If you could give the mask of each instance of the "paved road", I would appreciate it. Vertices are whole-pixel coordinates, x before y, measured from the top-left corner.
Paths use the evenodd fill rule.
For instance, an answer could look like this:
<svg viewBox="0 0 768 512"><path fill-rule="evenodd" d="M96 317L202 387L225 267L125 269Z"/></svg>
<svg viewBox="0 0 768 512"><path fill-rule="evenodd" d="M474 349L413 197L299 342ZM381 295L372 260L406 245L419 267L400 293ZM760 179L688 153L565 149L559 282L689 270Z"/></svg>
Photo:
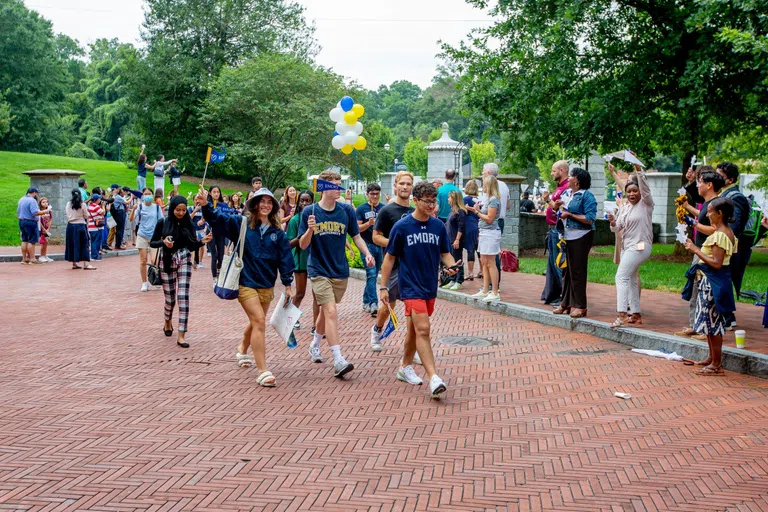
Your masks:
<svg viewBox="0 0 768 512"><path fill-rule="evenodd" d="M239 370L231 360L245 319L238 306L213 297L208 269L195 272L188 350L179 349L161 333L162 292L138 293L136 259L126 257L100 262L97 272L71 271L64 262L38 267L0 264L3 324L0 328L0 509L21 510L604 510L768 511L768 381L729 372L725 378L695 377L689 367L635 355L622 346L588 336L439 301L433 336L475 335L498 343L488 347L457 347L436 343L438 363L450 387L443 401L430 401L427 391L393 380L400 353L400 337L391 341L379 355L368 351L369 318L358 309L362 283L353 280L341 313L346 356L358 366L347 381L333 379L330 364L311 364L305 351L309 331L300 332L300 349L288 350L269 335L269 358L280 383L274 390L257 387L255 369ZM613 397L615 390L633 394L628 402Z"/></svg>

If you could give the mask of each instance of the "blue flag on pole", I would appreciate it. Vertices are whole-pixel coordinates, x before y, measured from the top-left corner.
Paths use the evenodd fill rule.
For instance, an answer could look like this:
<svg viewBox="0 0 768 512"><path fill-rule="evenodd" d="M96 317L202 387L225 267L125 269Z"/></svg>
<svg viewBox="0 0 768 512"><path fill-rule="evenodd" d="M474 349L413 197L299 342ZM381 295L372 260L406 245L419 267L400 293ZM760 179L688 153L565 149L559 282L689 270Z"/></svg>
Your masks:
<svg viewBox="0 0 768 512"><path fill-rule="evenodd" d="M313 179L313 192L320 192L336 190L343 191L345 189L339 185L323 180L319 179Z"/></svg>
<svg viewBox="0 0 768 512"><path fill-rule="evenodd" d="M226 156L226 150L219 151L215 150L211 150L210 158L210 162L213 163L219 163L223 162Z"/></svg>

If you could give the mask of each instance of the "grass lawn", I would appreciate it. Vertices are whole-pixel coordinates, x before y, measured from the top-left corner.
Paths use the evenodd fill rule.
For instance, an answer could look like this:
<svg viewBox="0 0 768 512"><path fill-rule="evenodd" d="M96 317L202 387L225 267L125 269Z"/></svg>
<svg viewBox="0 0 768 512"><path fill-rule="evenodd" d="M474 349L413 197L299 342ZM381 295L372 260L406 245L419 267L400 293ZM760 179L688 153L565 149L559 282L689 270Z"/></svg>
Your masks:
<svg viewBox="0 0 768 512"><path fill-rule="evenodd" d="M16 246L20 244L16 211L18 199L24 195L29 185L29 178L21 173L28 170L41 169L64 169L85 172L84 178L88 181L89 190L97 186L106 188L115 183L135 188L136 184L136 169L128 168L122 163L110 161L81 159L57 156L9 152L0 152L0 246ZM190 192L196 192L197 188L195 184L182 181L178 191L185 196ZM166 178L166 191L170 191L170 180ZM248 185L243 185L242 192L249 189ZM151 170L148 177L148 182L152 182ZM224 189L224 193L230 193L234 190Z"/></svg>
<svg viewBox="0 0 768 512"><path fill-rule="evenodd" d="M677 293L681 291L685 283L684 275L689 267L689 263L659 260L672 254L674 244L653 244L651 260L640 266L640 276L643 289L653 289ZM615 285L615 275L617 266L612 262L613 246L598 246L593 249L593 254L589 262L589 271L588 278L589 282ZM746 271L743 286L743 290L753 290L764 293L768 284L768 250L755 248ZM540 258L522 257L520 261L520 272L543 275L546 270L547 258ZM752 303L747 299L741 299L742 302Z"/></svg>

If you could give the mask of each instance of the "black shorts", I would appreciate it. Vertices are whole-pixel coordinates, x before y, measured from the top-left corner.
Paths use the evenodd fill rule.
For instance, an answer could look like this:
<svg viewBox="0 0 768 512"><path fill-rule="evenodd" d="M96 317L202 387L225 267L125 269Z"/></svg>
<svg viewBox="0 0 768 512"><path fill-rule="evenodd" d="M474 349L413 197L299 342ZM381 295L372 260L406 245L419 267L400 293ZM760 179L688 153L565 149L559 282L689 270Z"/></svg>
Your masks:
<svg viewBox="0 0 768 512"><path fill-rule="evenodd" d="M32 243L35 244L39 243L40 234L39 233L38 223L33 220L19 219L19 226L21 237L22 242Z"/></svg>

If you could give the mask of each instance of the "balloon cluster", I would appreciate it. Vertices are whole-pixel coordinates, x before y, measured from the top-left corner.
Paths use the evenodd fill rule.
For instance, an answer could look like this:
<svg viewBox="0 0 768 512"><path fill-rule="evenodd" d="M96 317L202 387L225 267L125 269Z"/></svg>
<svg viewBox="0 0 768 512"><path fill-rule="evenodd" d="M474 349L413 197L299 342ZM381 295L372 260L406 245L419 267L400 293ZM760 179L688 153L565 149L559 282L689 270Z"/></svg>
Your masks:
<svg viewBox="0 0 768 512"><path fill-rule="evenodd" d="M362 105L354 103L353 99L348 96L344 96L338 104L329 113L330 119L336 123L334 135L332 141L332 146L345 154L350 154L355 149L359 151L364 149L367 145L367 140L361 135L363 131L363 125L358 119L364 115L365 110Z"/></svg>

